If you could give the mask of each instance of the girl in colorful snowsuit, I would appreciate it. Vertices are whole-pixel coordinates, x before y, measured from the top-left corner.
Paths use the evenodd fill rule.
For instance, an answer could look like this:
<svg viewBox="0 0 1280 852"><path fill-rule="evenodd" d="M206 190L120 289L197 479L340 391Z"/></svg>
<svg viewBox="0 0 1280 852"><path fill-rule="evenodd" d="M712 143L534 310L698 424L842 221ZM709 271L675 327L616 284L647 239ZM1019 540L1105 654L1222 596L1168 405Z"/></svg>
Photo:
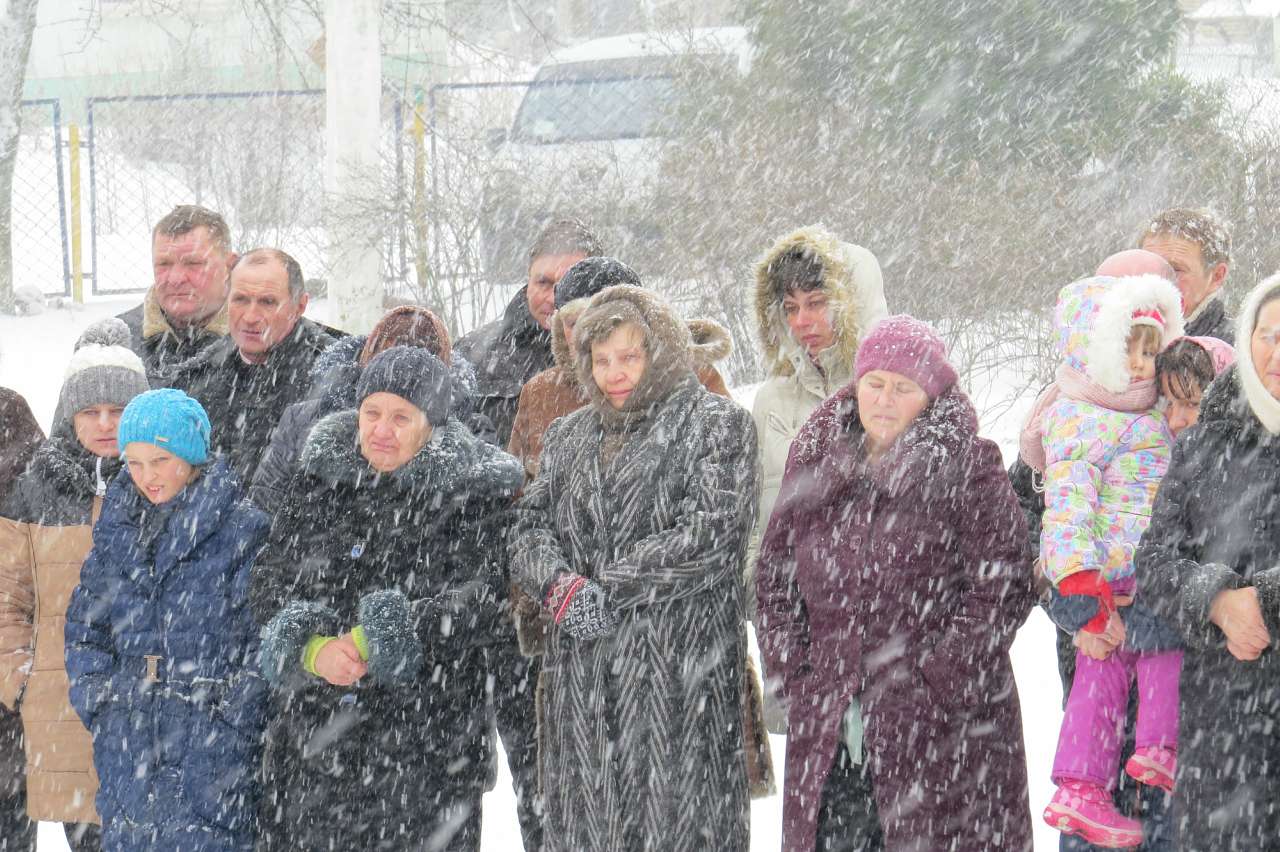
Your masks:
<svg viewBox="0 0 1280 852"><path fill-rule="evenodd" d="M1116 784L1130 684L1136 675L1140 695L1134 749L1124 771L1141 782L1172 789L1177 743L1180 654L1176 635L1135 601L1134 551L1150 519L1155 493L1168 465L1172 439L1164 416L1156 407L1155 358L1161 348L1182 334L1182 316L1177 291L1169 282L1152 275L1123 278L1093 277L1069 285L1060 292L1055 316L1062 359L1054 382L1039 398L1022 434L1021 457L1043 474L1045 503L1041 549L1042 568L1054 587L1054 604L1050 609L1060 627L1074 634L1078 652L1052 775L1059 788L1043 817L1057 829L1107 847L1133 847L1143 842L1141 823L1118 813L1108 791Z"/></svg>

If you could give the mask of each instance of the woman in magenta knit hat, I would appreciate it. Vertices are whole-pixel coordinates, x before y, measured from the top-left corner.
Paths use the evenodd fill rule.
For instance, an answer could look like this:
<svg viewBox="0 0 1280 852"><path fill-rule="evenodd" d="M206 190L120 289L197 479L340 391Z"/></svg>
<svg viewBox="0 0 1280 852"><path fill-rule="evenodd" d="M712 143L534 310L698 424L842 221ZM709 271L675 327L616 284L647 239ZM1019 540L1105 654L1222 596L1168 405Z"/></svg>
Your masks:
<svg viewBox="0 0 1280 852"><path fill-rule="evenodd" d="M782 846L786 852L856 849L1030 850L1031 828L1019 704L1007 650L1034 603L1023 520L995 444L977 436L978 420L935 331L926 323L899 314L874 325L857 352L854 381L817 408L793 443L778 502L763 539L757 578L760 640L768 671L779 674L790 705Z"/></svg>

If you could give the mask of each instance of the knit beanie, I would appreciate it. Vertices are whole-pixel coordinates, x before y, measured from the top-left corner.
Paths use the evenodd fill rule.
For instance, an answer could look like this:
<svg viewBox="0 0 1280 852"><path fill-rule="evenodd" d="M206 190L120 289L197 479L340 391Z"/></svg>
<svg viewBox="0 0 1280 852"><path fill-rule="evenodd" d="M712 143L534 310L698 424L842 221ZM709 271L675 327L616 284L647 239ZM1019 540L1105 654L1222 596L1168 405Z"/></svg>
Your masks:
<svg viewBox="0 0 1280 852"><path fill-rule="evenodd" d="M145 392L134 398L126 407L119 422L117 442L122 449L135 442L149 443L167 450L192 465L201 465L208 462L211 436L211 424L203 407L194 399L178 389L164 388Z"/></svg>
<svg viewBox="0 0 1280 852"><path fill-rule="evenodd" d="M421 348L405 346L395 346L376 355L363 370L356 388L357 406L373 393L386 392L403 398L421 410L433 427L439 427L447 421L451 405L452 384L449 370L440 359Z"/></svg>
<svg viewBox="0 0 1280 852"><path fill-rule="evenodd" d="M360 365L366 365L378 354L395 346L407 346L423 348L448 365L451 361L451 340L446 326L433 312L419 306L403 305L390 310L379 320L370 333L358 358Z"/></svg>
<svg viewBox="0 0 1280 852"><path fill-rule="evenodd" d="M855 362L855 379L859 380L867 373L874 370L882 370L906 376L921 386L932 401L955 384L958 377L947 358L945 343L930 324L902 314L887 317L876 323L859 345Z"/></svg>
<svg viewBox="0 0 1280 852"><path fill-rule="evenodd" d="M76 342L74 353L68 365L59 397L56 420L73 418L76 413L92 406L105 404L125 406L136 396L149 389L144 364L130 348L130 332L120 319L112 317L90 325Z"/></svg>
<svg viewBox="0 0 1280 852"><path fill-rule="evenodd" d="M586 258L573 265L555 285L554 299L556 309L560 309L570 302L582 298L590 298L605 288L617 285L642 286L639 276L627 265L613 258L597 256Z"/></svg>

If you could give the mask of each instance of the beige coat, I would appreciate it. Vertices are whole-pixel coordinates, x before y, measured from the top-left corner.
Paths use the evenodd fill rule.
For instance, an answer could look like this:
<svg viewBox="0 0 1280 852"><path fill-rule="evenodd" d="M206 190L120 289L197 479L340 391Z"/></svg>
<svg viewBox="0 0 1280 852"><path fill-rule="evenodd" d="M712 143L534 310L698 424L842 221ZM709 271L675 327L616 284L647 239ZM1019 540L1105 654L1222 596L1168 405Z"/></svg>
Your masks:
<svg viewBox="0 0 1280 852"><path fill-rule="evenodd" d="M757 264L755 271L754 298L758 330L770 378L757 391L752 410L759 443L759 479L761 491L757 520L749 548L745 581L750 611L754 613L754 571L760 539L776 502L792 440L818 405L852 380L858 342L877 321L887 315L880 267L874 255L862 246L841 242L819 226L807 226L780 239ZM780 298L765 272L773 259L799 246L821 259L824 269L824 286L832 311L836 337L833 345L819 354L817 367L788 331Z"/></svg>
<svg viewBox="0 0 1280 852"><path fill-rule="evenodd" d="M94 804L99 782L93 766L92 739L69 702L64 656L65 613L74 589L78 586L81 566L92 546L92 525L48 526L0 518L0 702L21 712L26 750L28 813L33 820L99 823ZM101 510L101 498L94 498L93 519Z"/></svg>

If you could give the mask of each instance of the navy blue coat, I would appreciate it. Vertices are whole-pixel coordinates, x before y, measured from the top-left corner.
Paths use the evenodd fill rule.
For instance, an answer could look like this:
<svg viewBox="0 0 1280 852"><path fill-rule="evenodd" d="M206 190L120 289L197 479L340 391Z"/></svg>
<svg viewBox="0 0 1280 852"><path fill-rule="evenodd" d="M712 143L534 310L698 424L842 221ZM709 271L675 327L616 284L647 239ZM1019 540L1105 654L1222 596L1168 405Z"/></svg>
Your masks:
<svg viewBox="0 0 1280 852"><path fill-rule="evenodd" d="M191 485L164 505L152 506L135 488L126 469L111 483L79 584L68 607L65 638L71 702L94 739L94 761L101 783L96 805L104 823L104 850L250 850L255 844L256 779L266 688L256 667L257 628L246 605L250 568L270 526L265 515L240 500L239 485L220 457ZM148 656L156 656L152 681Z"/></svg>

